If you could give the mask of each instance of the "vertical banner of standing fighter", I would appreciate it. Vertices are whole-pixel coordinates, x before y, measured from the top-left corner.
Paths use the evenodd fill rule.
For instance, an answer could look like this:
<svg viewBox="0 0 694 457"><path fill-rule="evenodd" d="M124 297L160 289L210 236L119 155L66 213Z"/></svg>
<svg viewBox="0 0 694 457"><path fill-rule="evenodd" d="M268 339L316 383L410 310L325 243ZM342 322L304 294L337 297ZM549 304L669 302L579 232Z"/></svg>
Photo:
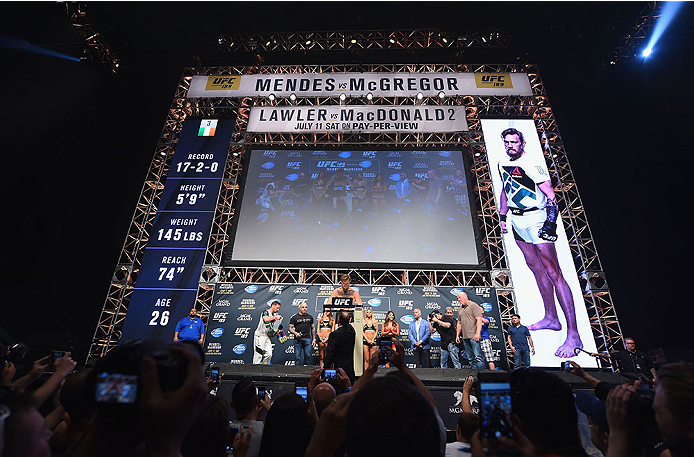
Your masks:
<svg viewBox="0 0 694 457"><path fill-rule="evenodd" d="M508 208L504 241L514 286L517 313L521 316L521 323L529 328L537 352L531 361L531 365L551 367L559 367L560 361L570 358L583 366L595 367L595 360L586 354L574 355L574 349L579 346L592 353L596 347L561 216L556 218L556 240L552 241L551 224L545 225L548 218L546 204L549 199L546 193L554 193L534 121L530 119L482 119L482 126L497 207L501 209L502 191ZM549 227L549 234L540 234Z"/></svg>

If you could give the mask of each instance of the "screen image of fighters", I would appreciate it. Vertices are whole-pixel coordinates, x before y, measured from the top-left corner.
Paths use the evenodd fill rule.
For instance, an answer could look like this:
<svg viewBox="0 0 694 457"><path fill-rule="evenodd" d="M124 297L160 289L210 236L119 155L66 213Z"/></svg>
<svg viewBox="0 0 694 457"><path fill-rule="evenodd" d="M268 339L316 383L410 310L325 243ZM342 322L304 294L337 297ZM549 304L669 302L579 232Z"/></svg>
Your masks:
<svg viewBox="0 0 694 457"><path fill-rule="evenodd" d="M470 204L468 185L462 151L436 150L324 151L302 150L252 150L250 156L231 258L232 262L259 261L321 261L436 264L479 265L477 244L475 240Z"/></svg>
<svg viewBox="0 0 694 457"><path fill-rule="evenodd" d="M558 361L571 358L584 366L595 366L595 362L586 354L574 355L577 347L593 352L595 344L577 275L557 203L557 196L553 187L534 122L530 119L483 119L482 125L498 211L515 292L516 310L529 330L537 352L532 358L532 366L558 366Z"/></svg>

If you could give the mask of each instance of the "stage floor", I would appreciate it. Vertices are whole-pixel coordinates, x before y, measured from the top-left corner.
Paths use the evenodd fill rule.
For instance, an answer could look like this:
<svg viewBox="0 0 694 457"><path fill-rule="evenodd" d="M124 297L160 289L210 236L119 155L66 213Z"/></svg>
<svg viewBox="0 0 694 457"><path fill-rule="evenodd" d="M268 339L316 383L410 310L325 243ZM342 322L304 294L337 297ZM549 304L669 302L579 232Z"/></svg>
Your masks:
<svg viewBox="0 0 694 457"><path fill-rule="evenodd" d="M309 379L312 372L317 366L256 365L250 364L223 364L214 364L219 367L223 381L237 381L243 379L249 379L255 382L294 382ZM444 387L461 388L466 378L471 375L476 378L479 371L489 372L491 370L424 368L414 368L413 371L420 380L427 386L437 386ZM590 387L582 379L558 369L548 369L576 389L585 389ZM602 371L587 371L591 376L609 383L620 383L628 380L617 373ZM388 372L398 370L394 368L380 367L376 373L376 377L385 376Z"/></svg>

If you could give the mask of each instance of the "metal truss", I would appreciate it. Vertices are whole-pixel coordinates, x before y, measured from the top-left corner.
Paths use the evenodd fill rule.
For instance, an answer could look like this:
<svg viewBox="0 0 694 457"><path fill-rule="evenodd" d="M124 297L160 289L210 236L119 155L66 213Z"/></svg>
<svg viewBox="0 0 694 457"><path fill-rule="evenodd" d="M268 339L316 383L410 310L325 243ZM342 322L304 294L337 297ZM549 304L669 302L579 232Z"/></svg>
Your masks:
<svg viewBox="0 0 694 457"><path fill-rule="evenodd" d="M86 9L86 5L79 2L65 2L66 10L70 22L76 29L87 45L81 60L93 60L97 61L102 65L111 70L114 74L119 75L122 73L122 63L110 46L104 42L101 36L91 23L87 15Z"/></svg>
<svg viewBox="0 0 694 457"><path fill-rule="evenodd" d="M656 19L660 17L662 2L654 2L646 2L646 4L640 13L636 18L633 25L620 41L620 42L611 52L607 59L603 64L612 65L616 65L624 61L637 55L636 50L644 44L648 35L655 25Z"/></svg>
<svg viewBox="0 0 694 457"><path fill-rule="evenodd" d="M198 289L196 304L202 315L209 314L216 282L301 284L337 284L341 273L350 273L355 284L418 286L474 286L495 288L503 323L507 326L515 309L513 281L506 257L480 119L490 117L525 117L534 119L557 198L595 340L599 351L610 350L621 338L621 332L607 284L563 143L539 73L534 65L393 64L383 65L348 64L336 65L200 68L185 69L178 86L138 202L96 331L89 357L101 356L117 344L136 278L183 121L188 117L197 118L211 116L226 118L237 117ZM335 265L323 268L226 266L224 260L235 221L235 206L243 169L243 158L252 148L270 147L319 147L394 145L401 147L455 147L463 149L468 156L484 256L488 270L435 270L396 268L380 269L367 267L348 270ZM194 75L321 73L331 72L523 72L529 75L533 96L471 96L423 99L421 103L464 106L469 128L467 132L441 133L393 133L257 134L245 132L251 107L290 104L286 99L271 101L264 97L186 99L186 94ZM310 97L296 100L297 105L339 105L341 101L334 97ZM382 105L404 105L416 103L412 97L375 97L370 103ZM354 97L342 103L366 104L365 97Z"/></svg>
<svg viewBox="0 0 694 457"><path fill-rule="evenodd" d="M475 47L491 48L508 46L510 36L507 31L497 28L490 28L483 30L467 30L445 29L342 31L316 31L276 33L230 34L219 35L211 46L215 51L221 53L248 52L319 51L389 50L419 50L433 48L449 48L453 49Z"/></svg>

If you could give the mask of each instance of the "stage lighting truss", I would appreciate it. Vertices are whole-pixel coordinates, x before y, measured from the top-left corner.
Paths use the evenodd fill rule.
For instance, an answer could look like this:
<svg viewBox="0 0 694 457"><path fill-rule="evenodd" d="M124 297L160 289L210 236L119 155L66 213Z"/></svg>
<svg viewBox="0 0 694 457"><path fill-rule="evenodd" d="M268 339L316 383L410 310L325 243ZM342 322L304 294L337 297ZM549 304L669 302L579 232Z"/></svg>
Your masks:
<svg viewBox="0 0 694 457"><path fill-rule="evenodd" d="M608 351L621 340L621 331L606 282L602 267L554 115L537 68L532 65L494 65L412 64L364 65L343 65L199 68L184 70L150 165L99 321L89 357L101 357L117 344L170 164L184 119L214 116L222 118L237 116L198 289L196 305L203 315L209 313L215 284L221 282L302 284L337 284L341 273L350 273L356 285L453 286L495 287L504 327L508 326L515 307L513 280L507 261L480 120L486 117L526 117L534 119L561 212L577 275L585 275L583 295L598 351ZM224 259L230 240L243 168L243 156L253 148L274 147L326 148L369 147L375 145L401 147L462 148L468 156L483 250L488 270L434 270L407 268L374 269L366 268L347 270L337 265L324 268L226 266ZM251 107L267 105L340 105L339 97L299 97L293 103L283 96L271 101L264 97L186 99L186 94L194 75L221 75L246 74L250 72L273 74L349 72L523 72L529 75L533 96L467 96L425 97L423 101L429 104L465 106L469 131L445 133L346 133L262 134L245 132ZM373 97L370 101L365 97L347 97L343 104L412 105L414 97Z"/></svg>
<svg viewBox="0 0 694 457"><path fill-rule="evenodd" d="M90 22L86 10L86 4L75 2L64 2L69 20L84 40L86 45L81 60L93 61L97 61L116 75L119 76L123 73L123 67L122 62L108 44L103 41L102 37Z"/></svg>
<svg viewBox="0 0 694 457"><path fill-rule="evenodd" d="M625 60L641 55L641 51L646 43L651 31L655 25L656 21L660 16L663 2L652 2L647 2L640 13L635 19L634 24L622 38L617 46L611 52L602 65L613 66L617 65Z"/></svg>
<svg viewBox="0 0 694 457"><path fill-rule="evenodd" d="M495 48L504 48L508 46L510 35L506 30L495 28L469 30L447 29L341 31L334 31L243 34L225 34L217 36L211 43L213 49L220 53L252 52L311 51L399 50L417 50L439 48L447 48L454 49L474 47Z"/></svg>

